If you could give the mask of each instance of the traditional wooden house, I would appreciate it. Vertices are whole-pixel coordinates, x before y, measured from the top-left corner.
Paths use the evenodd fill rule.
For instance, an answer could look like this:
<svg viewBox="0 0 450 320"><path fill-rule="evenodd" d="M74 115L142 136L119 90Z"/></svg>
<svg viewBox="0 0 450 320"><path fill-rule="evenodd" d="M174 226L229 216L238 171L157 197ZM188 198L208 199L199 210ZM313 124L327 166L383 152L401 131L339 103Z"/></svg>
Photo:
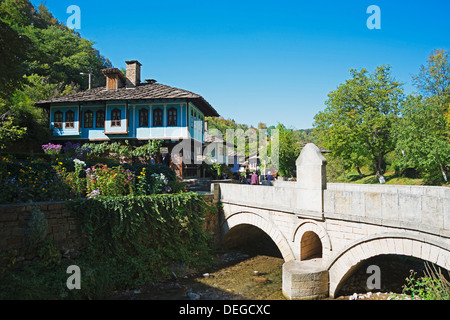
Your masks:
<svg viewBox="0 0 450 320"><path fill-rule="evenodd" d="M50 128L55 141L77 141L142 140L146 141L155 139L162 140L164 149L170 154L171 148L183 139L193 139L204 143L205 117L210 116L214 117L219 115L215 109L200 95L184 90L157 83L153 78L141 83L141 63L135 60L127 61L126 76L117 68L111 68L102 70L106 80L106 86L40 101L36 105L47 109L50 117Z"/></svg>

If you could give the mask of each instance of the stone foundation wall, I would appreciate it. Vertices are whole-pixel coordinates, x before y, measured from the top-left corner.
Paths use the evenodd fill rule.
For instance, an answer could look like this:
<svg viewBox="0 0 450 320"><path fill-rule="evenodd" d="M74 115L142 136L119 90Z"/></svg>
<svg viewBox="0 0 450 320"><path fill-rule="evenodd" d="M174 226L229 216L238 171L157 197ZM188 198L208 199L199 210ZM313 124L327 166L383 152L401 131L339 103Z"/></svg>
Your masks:
<svg viewBox="0 0 450 320"><path fill-rule="evenodd" d="M16 257L17 262L31 261L37 255L27 248L26 239L30 232L30 223L33 207L37 208L43 212L48 225L47 230L48 234L55 244L62 256L69 257L74 257L83 245L80 227L75 218L68 210L65 202L48 202L48 203L0 205L0 265L7 263L12 257ZM219 227L219 220L217 212L214 209L205 216L205 230L214 236L215 244L219 241L218 233ZM205 201L210 204L214 204L214 196L210 194L205 194Z"/></svg>
<svg viewBox="0 0 450 320"><path fill-rule="evenodd" d="M29 204L0 205L0 254L6 260L8 256L14 255L18 262L25 261L30 261L36 256L26 247L26 241L27 237L30 232L30 221L32 217L33 206L43 212L48 225L47 230L48 234L62 255L68 255L80 249L82 245L80 229L75 219L67 209L65 202L54 202L50 203L37 203L33 205Z"/></svg>
<svg viewBox="0 0 450 320"><path fill-rule="evenodd" d="M209 210L211 211L207 211L205 218L204 227L206 232L213 236L213 242L215 246L219 246L221 241L220 234L220 225L219 221L220 213L215 210ZM212 194L205 194L204 197L205 197L205 201L210 205L214 205L214 207L217 203L218 202L214 200L214 195Z"/></svg>

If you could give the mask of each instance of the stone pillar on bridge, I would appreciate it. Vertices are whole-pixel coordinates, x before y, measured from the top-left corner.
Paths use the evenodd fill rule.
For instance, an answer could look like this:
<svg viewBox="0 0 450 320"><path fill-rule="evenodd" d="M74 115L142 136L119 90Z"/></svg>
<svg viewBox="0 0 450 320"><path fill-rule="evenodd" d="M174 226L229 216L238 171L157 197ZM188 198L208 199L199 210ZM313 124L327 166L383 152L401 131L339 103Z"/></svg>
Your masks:
<svg viewBox="0 0 450 320"><path fill-rule="evenodd" d="M307 143L296 161L297 173L297 185L300 190L297 194L297 205L299 209L312 212L314 216L321 217L323 212L323 190L325 190L327 186L326 171L326 167L327 161L322 154L319 148L313 143Z"/></svg>
<svg viewBox="0 0 450 320"><path fill-rule="evenodd" d="M297 208L302 216L308 216L314 219L323 220L323 193L327 186L326 173L326 166L327 162L320 150L315 144L309 143L304 148L296 161L297 171ZM283 278L282 289L285 296L290 299L318 299L328 296L329 286L329 275L328 271L324 266L321 258L307 259L302 261L294 260L286 262L283 266Z"/></svg>

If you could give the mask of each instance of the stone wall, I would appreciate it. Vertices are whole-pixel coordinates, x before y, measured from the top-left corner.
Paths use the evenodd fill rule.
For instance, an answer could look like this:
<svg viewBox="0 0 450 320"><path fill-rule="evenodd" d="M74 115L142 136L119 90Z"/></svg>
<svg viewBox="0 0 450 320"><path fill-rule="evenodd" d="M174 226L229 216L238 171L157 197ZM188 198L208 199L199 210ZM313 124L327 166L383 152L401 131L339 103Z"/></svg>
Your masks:
<svg viewBox="0 0 450 320"><path fill-rule="evenodd" d="M33 204L15 204L13 205L0 205L0 264L7 263L9 258L16 257L18 262L31 261L37 255L27 248L26 243L27 236L30 232L30 221L32 216ZM74 216L68 210L65 202L49 202L47 203L36 203L34 206L43 212L48 225L47 232L61 254L66 257L74 257L83 246L80 228ZM218 234L219 226L219 218L216 210L212 210L207 212L205 219L205 230L213 236L216 244L219 240ZM213 194L205 194L205 201L210 204L215 204Z"/></svg>
<svg viewBox="0 0 450 320"><path fill-rule="evenodd" d="M33 204L16 204L14 205L0 205L0 253L5 259L12 255L16 257L18 262L32 260L36 254L27 249L26 242L27 235L30 233L30 221L32 216ZM34 204L34 206L43 212L48 225L47 232L51 239L53 239L57 249L65 256L72 254L80 249L82 244L79 227L75 219L68 211L64 202L54 202L50 203L40 203Z"/></svg>

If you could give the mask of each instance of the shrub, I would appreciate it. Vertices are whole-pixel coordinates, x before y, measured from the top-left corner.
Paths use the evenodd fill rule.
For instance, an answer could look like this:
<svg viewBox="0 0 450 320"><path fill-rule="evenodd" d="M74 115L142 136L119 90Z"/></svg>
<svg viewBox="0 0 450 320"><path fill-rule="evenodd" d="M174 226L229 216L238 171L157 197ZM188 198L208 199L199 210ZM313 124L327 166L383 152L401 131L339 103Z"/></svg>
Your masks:
<svg viewBox="0 0 450 320"><path fill-rule="evenodd" d="M66 200L72 197L71 189L65 182L65 178L66 170L62 163L54 166L48 163L7 162L0 164L0 187L2 191L0 194L0 203L10 203L50 201Z"/></svg>
<svg viewBox="0 0 450 320"><path fill-rule="evenodd" d="M42 145L42 148L45 154L54 155L56 155L60 153L62 149L62 145L52 144L53 143L49 143L46 145Z"/></svg>
<svg viewBox="0 0 450 320"><path fill-rule="evenodd" d="M121 167L116 167L110 168L106 165L99 165L86 169L87 187L87 193L91 194L96 190L97 195L112 196L116 196L132 194L134 188L133 184L135 179L134 175L130 170L126 170Z"/></svg>
<svg viewBox="0 0 450 320"><path fill-rule="evenodd" d="M443 275L441 269L437 270L434 264L431 268L427 262L426 267L425 276L416 279L417 273L411 270L410 276L406 279L406 283L403 288L403 293L411 295L413 299L432 300L450 300L450 283L448 279Z"/></svg>
<svg viewBox="0 0 450 320"><path fill-rule="evenodd" d="M204 230L204 218L208 207L202 195L194 193L185 193L181 194L166 194L146 196L98 197L94 199L76 199L69 202L69 206L80 223L82 232L87 242L86 256L89 260L105 266L104 272L109 273L103 277L115 282L107 286L119 289L129 288L157 280L169 274L169 266L182 264L194 268L200 268L212 262L210 237Z"/></svg>

